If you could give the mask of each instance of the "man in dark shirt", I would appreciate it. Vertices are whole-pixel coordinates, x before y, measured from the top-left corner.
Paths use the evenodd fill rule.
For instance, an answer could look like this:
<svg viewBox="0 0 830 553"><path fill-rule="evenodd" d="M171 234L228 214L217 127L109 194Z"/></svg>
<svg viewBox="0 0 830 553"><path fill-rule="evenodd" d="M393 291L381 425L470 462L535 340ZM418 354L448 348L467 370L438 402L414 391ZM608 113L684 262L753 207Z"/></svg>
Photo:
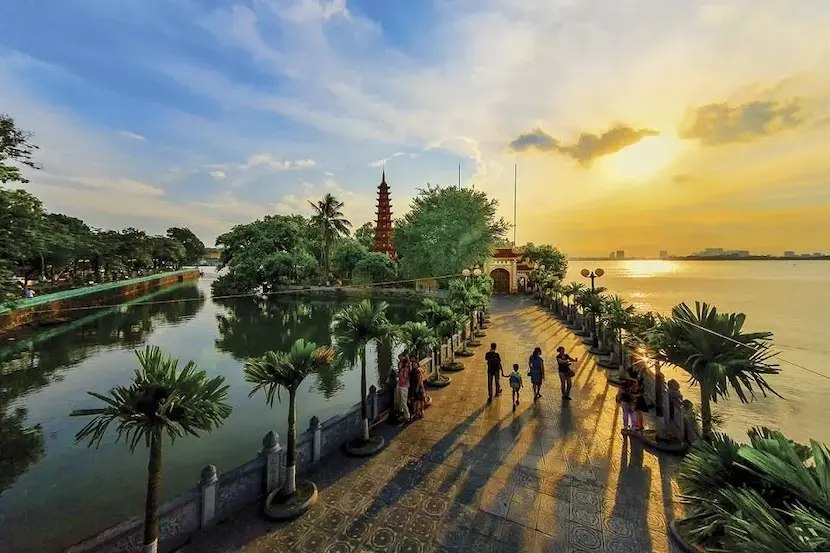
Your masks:
<svg viewBox="0 0 830 553"><path fill-rule="evenodd" d="M496 396L500 395L501 393L500 377L503 376L502 364L500 356L496 351L497 345L496 343L491 343L490 349L485 355L485 359L487 363L487 367L488 397L488 401L491 401L493 396L493 383L495 380Z"/></svg>

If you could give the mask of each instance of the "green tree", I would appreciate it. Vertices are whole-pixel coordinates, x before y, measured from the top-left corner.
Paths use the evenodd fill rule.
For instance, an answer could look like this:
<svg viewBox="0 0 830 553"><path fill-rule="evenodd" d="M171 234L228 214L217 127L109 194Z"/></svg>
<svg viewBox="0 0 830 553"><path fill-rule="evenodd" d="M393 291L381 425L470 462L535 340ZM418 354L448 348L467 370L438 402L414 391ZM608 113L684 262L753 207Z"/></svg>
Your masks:
<svg viewBox="0 0 830 553"><path fill-rule="evenodd" d="M568 264L567 257L557 248L553 246L545 244L541 245L536 245L532 243L528 243L520 248L525 258L529 259L539 265L545 265L545 271L551 273L559 279L564 279L567 272Z"/></svg>
<svg viewBox="0 0 830 553"><path fill-rule="evenodd" d="M0 187L0 279L0 301L9 301L20 297L22 290L11 278L23 267L27 277L33 268L30 262L42 247L43 237L42 231L44 212L40 200L24 190L12 190Z"/></svg>
<svg viewBox="0 0 830 553"><path fill-rule="evenodd" d="M23 184L30 182L22 175L19 165L39 170L39 165L34 162L32 156L34 152L38 147L30 142L32 134L17 127L14 121L10 116L0 113L0 183L11 183L18 182ZM14 165L9 165L9 162L14 162Z"/></svg>
<svg viewBox="0 0 830 553"><path fill-rule="evenodd" d="M346 239L338 242L334 248L331 257L331 268L334 275L344 279L351 279L355 268L357 264L368 256L369 250L361 244L358 240L350 239Z"/></svg>
<svg viewBox="0 0 830 553"><path fill-rule="evenodd" d="M323 198L315 203L310 201L308 202L312 207L314 211L312 218L312 223L322 236L322 255L321 264L323 272L323 281L328 282L331 273L330 258L333 245L339 238L349 235L351 224L343 215L342 210L344 203L338 200L328 192Z"/></svg>
<svg viewBox="0 0 830 553"><path fill-rule="evenodd" d="M368 252L365 257L356 263L352 275L354 283L360 284L386 282L393 281L396 277L396 264L386 254L375 252Z"/></svg>
<svg viewBox="0 0 830 553"><path fill-rule="evenodd" d="M338 312L334 317L333 324L333 333L339 357L352 364L361 363L361 413L363 421L363 440L367 442L370 440L367 401L366 348L370 342L384 339L395 331L387 318L388 303L381 301L374 304L368 300L364 300L356 304L351 305Z"/></svg>
<svg viewBox="0 0 830 553"><path fill-rule="evenodd" d="M187 227L171 227L166 230L167 237L176 240L184 247L185 253L182 263L189 265L194 265L199 263L204 257L206 252L206 248L203 242Z"/></svg>
<svg viewBox="0 0 830 553"><path fill-rule="evenodd" d="M659 361L674 364L689 373L691 383L700 385L701 393L700 407L703 438L711 441L713 436L711 403L729 396L730 390L735 392L741 402L747 402L752 399L756 388L766 397L766 391L778 395L766 381L765 376L780 373L779 369L769 361L774 355L769 348L772 332L744 333L743 328L746 317L741 313L718 313L717 309L705 303L695 302L696 310L692 311L685 303L673 307L671 317L661 319L657 327L648 335L649 347Z"/></svg>
<svg viewBox="0 0 830 553"><path fill-rule="evenodd" d="M153 553L157 551L159 535L159 509L163 439L166 434L173 441L186 435L198 436L221 425L233 410L227 403L228 386L224 385L224 377L218 376L211 379L191 361L183 368L179 370L177 360L165 355L158 347L149 346L135 352L141 368L136 370L130 385L115 387L107 396L93 392L87 393L105 404L102 408L74 410L70 416L94 417L75 435L76 442L86 442L97 447L106 435L111 424L115 423L117 440L124 438L132 453L141 442L149 449L148 478L144 531L144 550Z"/></svg>
<svg viewBox="0 0 830 553"><path fill-rule="evenodd" d="M318 347L316 343L298 339L287 352L270 351L259 357L249 359L245 364L244 373L245 380L253 385L249 398L262 389L265 393L268 406L273 407L275 397L279 398L280 387L286 389L289 395L288 432L286 456L287 479L284 490L285 495L290 496L296 492L296 394L301 383L311 374L323 372L335 362L335 351L329 346Z"/></svg>
<svg viewBox="0 0 830 553"><path fill-rule="evenodd" d="M293 281L303 281L320 267L312 253L312 228L306 218L298 215L274 215L246 224L234 226L230 231L219 236L216 241L216 246L223 246L220 258L220 268L227 268L227 273L218 278L212 285L215 292L221 294L250 293L260 286L268 292L278 285Z"/></svg>
<svg viewBox="0 0 830 553"><path fill-rule="evenodd" d="M374 243L375 231L374 224L371 222L366 222L355 231L354 236L355 240L367 249L370 249Z"/></svg>
<svg viewBox="0 0 830 553"><path fill-rule="evenodd" d="M454 187L442 188L428 185L426 189L420 190L412 203L410 212L396 222L396 228L393 237L403 274L410 278L416 278L460 274L463 269L477 264L482 265L488 257L494 243L506 233L508 225L503 219L496 217L498 201L487 197L485 193L471 189Z"/></svg>

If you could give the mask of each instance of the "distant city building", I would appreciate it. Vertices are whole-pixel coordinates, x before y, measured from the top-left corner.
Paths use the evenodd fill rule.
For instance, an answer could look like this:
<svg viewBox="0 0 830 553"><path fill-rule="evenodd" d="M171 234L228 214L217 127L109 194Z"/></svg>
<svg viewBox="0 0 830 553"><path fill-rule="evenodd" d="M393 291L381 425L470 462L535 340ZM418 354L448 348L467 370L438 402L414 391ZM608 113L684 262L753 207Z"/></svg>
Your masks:
<svg viewBox="0 0 830 553"><path fill-rule="evenodd" d="M614 253L616 253L615 258L618 259L625 259L625 251L623 250L618 250Z"/></svg>
<svg viewBox="0 0 830 553"><path fill-rule="evenodd" d="M611 252L609 255L609 259L615 259L616 257L616 256L615 252Z"/></svg>
<svg viewBox="0 0 830 553"><path fill-rule="evenodd" d="M783 256L788 258L795 257L795 252L791 250L786 250L788 251L784 251Z"/></svg>
<svg viewBox="0 0 830 553"><path fill-rule="evenodd" d="M668 253L669 252L665 250L661 250L659 253L659 257L662 259L665 259L669 257Z"/></svg>
<svg viewBox="0 0 830 553"><path fill-rule="evenodd" d="M706 248L704 251L692 253L692 256L697 257L747 257L751 255L749 250L726 250L722 248Z"/></svg>

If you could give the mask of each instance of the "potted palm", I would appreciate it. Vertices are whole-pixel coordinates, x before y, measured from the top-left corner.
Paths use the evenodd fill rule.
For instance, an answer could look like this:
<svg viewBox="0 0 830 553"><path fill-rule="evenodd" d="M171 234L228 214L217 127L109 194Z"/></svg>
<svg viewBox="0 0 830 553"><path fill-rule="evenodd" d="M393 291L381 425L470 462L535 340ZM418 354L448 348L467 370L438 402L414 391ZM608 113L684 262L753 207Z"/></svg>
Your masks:
<svg viewBox="0 0 830 553"><path fill-rule="evenodd" d="M249 398L260 391L264 391L267 405L272 408L275 398L281 401L280 390L285 389L288 394L288 424L286 458L286 480L283 488L272 492L267 496L263 511L266 517L273 520L286 520L295 518L306 512L317 500L317 488L313 482L305 480L297 481L296 476L296 397L298 388L309 375L325 370L333 365L336 356L334 350L328 346L318 347L316 343L299 339L294 342L289 350L284 352L270 351L259 357L250 358L244 366L244 380L253 385Z"/></svg>
<svg viewBox="0 0 830 553"><path fill-rule="evenodd" d="M338 356L344 361L353 365L359 362L361 367L361 404L362 432L360 437L352 440L346 444L346 453L358 456L370 456L380 451L384 444L383 437L370 435L369 428L367 397L366 350L370 342L384 339L394 333L394 329L388 320L386 314L388 303L381 301L374 304L367 299L340 310L333 318L333 330Z"/></svg>
<svg viewBox="0 0 830 553"><path fill-rule="evenodd" d="M703 439L709 440L713 438L711 404L721 398L727 398L732 390L742 403L754 399L756 389L766 396L767 392L778 395L767 382L765 376L779 374L780 369L770 361L775 355L769 348L772 332L746 333L743 329L746 317L741 313L718 313L717 309L705 303L696 302L694 312L684 303L673 307L671 317L661 319L655 331L651 333L653 354L659 361L676 365L688 373L692 384L700 386L700 413Z"/></svg>
<svg viewBox="0 0 830 553"><path fill-rule="evenodd" d="M438 336L441 341L447 340L463 328L466 321L466 317L458 317L449 306L440 304L432 299L425 299L422 304L422 308L418 312L418 317L430 327L436 331ZM463 370L464 366L463 364L454 360L454 352L450 352L450 359L439 359L441 370L456 371Z"/></svg>
<svg viewBox="0 0 830 553"><path fill-rule="evenodd" d="M227 402L227 387L223 376L210 378L191 361L180 369L177 360L167 355L158 347L148 346L143 350L135 350L139 365L129 386L116 386L106 395L93 392L86 392L103 403L104 407L74 410L70 417L93 417L75 436L75 442L87 442L89 446L99 446L111 424L115 424L116 440L124 438L131 453L142 443L149 451L148 474L143 541L145 553L157 553L159 538L159 509L162 460L162 447L165 436L169 437L172 444L178 438L188 435L197 437L220 426L233 410Z"/></svg>
<svg viewBox="0 0 830 553"><path fill-rule="evenodd" d="M400 326L398 337L401 342L419 361L424 358L433 355L434 350L439 344L437 333L423 322L417 322L409 321ZM425 383L432 387L444 387L450 384L451 378L440 374L440 368L438 363L434 363L434 371L427 378Z"/></svg>
<svg viewBox="0 0 830 553"><path fill-rule="evenodd" d="M475 317L475 310L483 303L483 294L473 278L466 278L464 279L454 279L449 282L449 296L450 302L456 306L458 311L468 314L470 324L469 331L469 335L464 337L467 341L466 346L473 347L481 346L481 342L475 340L474 335L476 326Z"/></svg>

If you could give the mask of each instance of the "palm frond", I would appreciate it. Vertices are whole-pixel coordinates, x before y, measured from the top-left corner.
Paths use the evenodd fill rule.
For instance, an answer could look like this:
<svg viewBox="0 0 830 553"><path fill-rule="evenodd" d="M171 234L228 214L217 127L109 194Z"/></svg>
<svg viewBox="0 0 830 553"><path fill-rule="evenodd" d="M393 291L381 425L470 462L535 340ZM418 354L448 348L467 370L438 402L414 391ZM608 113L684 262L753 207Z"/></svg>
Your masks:
<svg viewBox="0 0 830 553"><path fill-rule="evenodd" d="M141 368L136 370L130 385L117 387L110 390L108 395L91 392L87 393L105 404L103 408L74 410L70 415L74 417L87 416L94 417L74 436L77 442L86 441L89 446L99 446L111 424L115 424L116 441L125 440L131 452L143 441L148 447L153 434L167 434L172 441L185 435L199 436L203 432L208 432L217 427L230 415L232 408L227 402L227 387L223 376L218 376L211 379L191 361L179 371L177 360L164 354L158 347L148 346L143 350L135 350Z"/></svg>
<svg viewBox="0 0 830 553"><path fill-rule="evenodd" d="M293 392L297 390L300 385L309 375L325 369L334 363L336 355L334 349L328 346L318 347L316 343L299 339L294 342L289 350L284 352L272 351L266 352L263 356L249 359L246 363L244 369L244 379L253 385L248 397L264 390L267 404L272 407L275 399L280 400L280 388Z"/></svg>

